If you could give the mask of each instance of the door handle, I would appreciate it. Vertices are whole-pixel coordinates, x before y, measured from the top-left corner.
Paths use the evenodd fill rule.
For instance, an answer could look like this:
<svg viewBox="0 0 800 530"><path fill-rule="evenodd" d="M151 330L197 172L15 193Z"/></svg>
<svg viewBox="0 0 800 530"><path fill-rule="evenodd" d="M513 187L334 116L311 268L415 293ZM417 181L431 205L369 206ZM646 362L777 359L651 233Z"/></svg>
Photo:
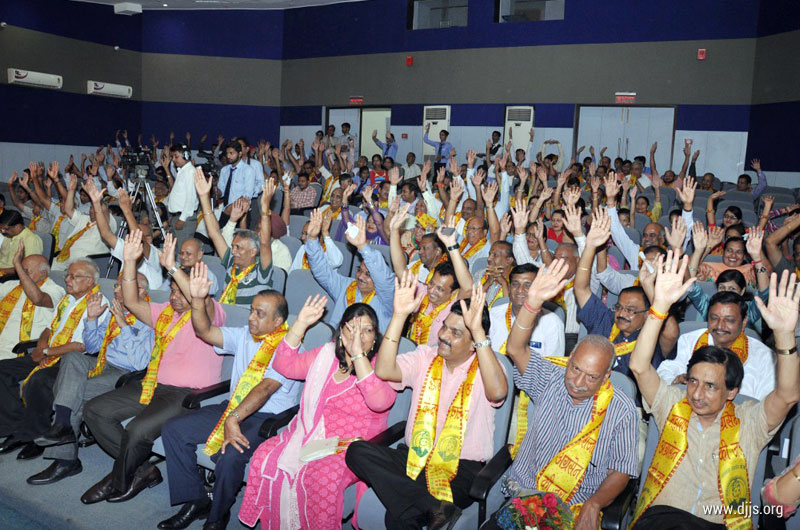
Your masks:
<svg viewBox="0 0 800 530"><path fill-rule="evenodd" d="M618 138L618 145L617 156L619 157L621 154L621 138Z"/></svg>
<svg viewBox="0 0 800 530"><path fill-rule="evenodd" d="M626 145L625 158L627 161L628 157L628 152L629 142L629 138L626 138Z"/></svg>

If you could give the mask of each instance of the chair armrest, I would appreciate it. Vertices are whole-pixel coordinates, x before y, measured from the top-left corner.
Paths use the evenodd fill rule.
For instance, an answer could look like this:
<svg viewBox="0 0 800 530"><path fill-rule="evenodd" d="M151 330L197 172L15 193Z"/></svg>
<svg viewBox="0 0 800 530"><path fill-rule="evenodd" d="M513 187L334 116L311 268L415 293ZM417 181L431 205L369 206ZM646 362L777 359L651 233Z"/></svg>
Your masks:
<svg viewBox="0 0 800 530"><path fill-rule="evenodd" d="M476 500L483 502L485 501L492 487L508 468L512 462L511 456L509 450L508 445L505 445L486 463L476 476L469 491L469 495Z"/></svg>
<svg viewBox="0 0 800 530"><path fill-rule="evenodd" d="M23 354L28 352L37 346L38 340L32 340L28 341L23 341L18 343L12 348L12 352L18 354Z"/></svg>
<svg viewBox="0 0 800 530"><path fill-rule="evenodd" d="M90 260L108 257L110 258L112 253L108 252L104 252L102 253L92 254L85 256L86 259L90 259Z"/></svg>
<svg viewBox="0 0 800 530"><path fill-rule="evenodd" d="M634 496L637 490L638 480L634 479L629 479L628 483L624 489L614 500L609 506L602 510L601 530L620 530L624 528L623 525L625 515L629 513Z"/></svg>
<svg viewBox="0 0 800 530"><path fill-rule="evenodd" d="M115 388L119 388L132 381L143 379L146 373L146 370L136 371L127 373L119 377L116 382Z"/></svg>
<svg viewBox="0 0 800 530"><path fill-rule="evenodd" d="M230 388L230 380L227 380L202 388L195 389L185 396L182 404L183 408L190 409L195 409L199 408L202 401L228 392Z"/></svg>
<svg viewBox="0 0 800 530"><path fill-rule="evenodd" d="M275 416L264 421L259 430L259 435L265 439L273 437L277 434L279 429L287 425L295 417L299 410L299 405L297 405L280 413Z"/></svg>
<svg viewBox="0 0 800 530"><path fill-rule="evenodd" d="M369 442L388 447L401 439L404 435L407 421L403 420L391 426L369 440Z"/></svg>
<svg viewBox="0 0 800 530"><path fill-rule="evenodd" d="M0 276L0 283L4 283L8 281L14 280L18 280L19 278L17 274L15 273L10 273L12 274L7 274Z"/></svg>

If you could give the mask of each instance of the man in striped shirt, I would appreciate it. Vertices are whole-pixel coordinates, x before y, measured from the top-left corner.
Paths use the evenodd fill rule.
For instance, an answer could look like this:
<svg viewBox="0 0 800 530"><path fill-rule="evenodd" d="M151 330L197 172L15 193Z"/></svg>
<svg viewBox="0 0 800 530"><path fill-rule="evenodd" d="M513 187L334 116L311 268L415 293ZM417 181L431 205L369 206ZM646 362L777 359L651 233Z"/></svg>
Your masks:
<svg viewBox="0 0 800 530"><path fill-rule="evenodd" d="M564 286L568 266L565 260L555 260L548 269L539 273L530 288L527 300L518 314L508 340L507 353L513 362L515 384L530 396L532 408L529 412L528 430L510 470L505 478L504 492L511 497L525 490L543 490L558 493L570 505L583 503L576 520L576 527L588 523L590 527L599 528L599 514L622 492L630 478L638 476L638 419L633 400L621 392L615 391L607 404L598 436L589 461L582 470L583 476L568 496L558 492L557 484L545 485L539 475L562 451L569 442L583 435L582 431L595 417L595 413L602 407L595 407L600 401L615 358L614 348L606 337L591 335L583 339L570 356L565 368L544 359L527 345L544 302L557 294ZM575 456L567 449L566 457Z"/></svg>

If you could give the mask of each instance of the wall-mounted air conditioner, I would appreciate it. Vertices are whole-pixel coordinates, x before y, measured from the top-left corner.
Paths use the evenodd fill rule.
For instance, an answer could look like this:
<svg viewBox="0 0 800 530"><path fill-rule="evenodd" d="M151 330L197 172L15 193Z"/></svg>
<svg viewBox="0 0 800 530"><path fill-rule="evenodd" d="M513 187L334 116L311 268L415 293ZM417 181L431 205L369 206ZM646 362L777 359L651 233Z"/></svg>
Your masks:
<svg viewBox="0 0 800 530"><path fill-rule="evenodd" d="M99 95L123 98L132 98L132 87L123 85L102 82L89 80L87 82L87 94L94 95Z"/></svg>
<svg viewBox="0 0 800 530"><path fill-rule="evenodd" d="M448 105L439 105L437 106L425 106L423 109L423 134L426 127L430 125L428 136L431 141L439 142L439 132L442 130L450 130L450 119L451 107ZM432 163L436 156L436 148L427 144L423 144L423 160L431 160ZM445 158L449 158L449 153L444 153Z"/></svg>
<svg viewBox="0 0 800 530"><path fill-rule="evenodd" d="M61 89L63 81L62 76L13 68L7 68L8 84L14 84L34 87L56 89Z"/></svg>
<svg viewBox="0 0 800 530"><path fill-rule="evenodd" d="M503 132L503 143L508 142L508 138L509 130L511 130L512 140L512 156L517 149L527 150L528 144L530 137L529 133L534 124L534 110L533 106L507 106L505 114L505 128Z"/></svg>

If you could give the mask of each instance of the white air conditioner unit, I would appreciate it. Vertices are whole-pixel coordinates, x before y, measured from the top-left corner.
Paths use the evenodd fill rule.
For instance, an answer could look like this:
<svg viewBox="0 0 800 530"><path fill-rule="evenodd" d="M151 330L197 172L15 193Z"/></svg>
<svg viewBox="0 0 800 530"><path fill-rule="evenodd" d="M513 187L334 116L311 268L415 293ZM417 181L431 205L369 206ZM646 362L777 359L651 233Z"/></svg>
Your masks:
<svg viewBox="0 0 800 530"><path fill-rule="evenodd" d="M450 119L451 107L448 105L440 105L436 106L423 106L423 135L426 127L431 126L427 136L431 141L439 142L439 131L444 130L450 131ZM430 160L433 162L436 156L436 148L427 144L423 143L423 161ZM449 153L444 153L445 158L449 157Z"/></svg>
<svg viewBox="0 0 800 530"><path fill-rule="evenodd" d="M30 71L13 68L7 68L8 84L15 84L35 87L55 89L61 89L63 82L62 76L51 74Z"/></svg>
<svg viewBox="0 0 800 530"><path fill-rule="evenodd" d="M534 110L533 106L507 106L505 116L505 127L503 133L504 143L508 141L509 130L511 130L512 142L512 156L517 149L527 150L530 139L529 131L534 125Z"/></svg>
<svg viewBox="0 0 800 530"><path fill-rule="evenodd" d="M99 95L122 98L132 98L132 87L123 85L99 82L100 81L87 80L87 94L94 95Z"/></svg>
<svg viewBox="0 0 800 530"><path fill-rule="evenodd" d="M142 13L142 8L141 4L137 3L129 2L122 2L114 5L114 13L120 15L133 15Z"/></svg>

